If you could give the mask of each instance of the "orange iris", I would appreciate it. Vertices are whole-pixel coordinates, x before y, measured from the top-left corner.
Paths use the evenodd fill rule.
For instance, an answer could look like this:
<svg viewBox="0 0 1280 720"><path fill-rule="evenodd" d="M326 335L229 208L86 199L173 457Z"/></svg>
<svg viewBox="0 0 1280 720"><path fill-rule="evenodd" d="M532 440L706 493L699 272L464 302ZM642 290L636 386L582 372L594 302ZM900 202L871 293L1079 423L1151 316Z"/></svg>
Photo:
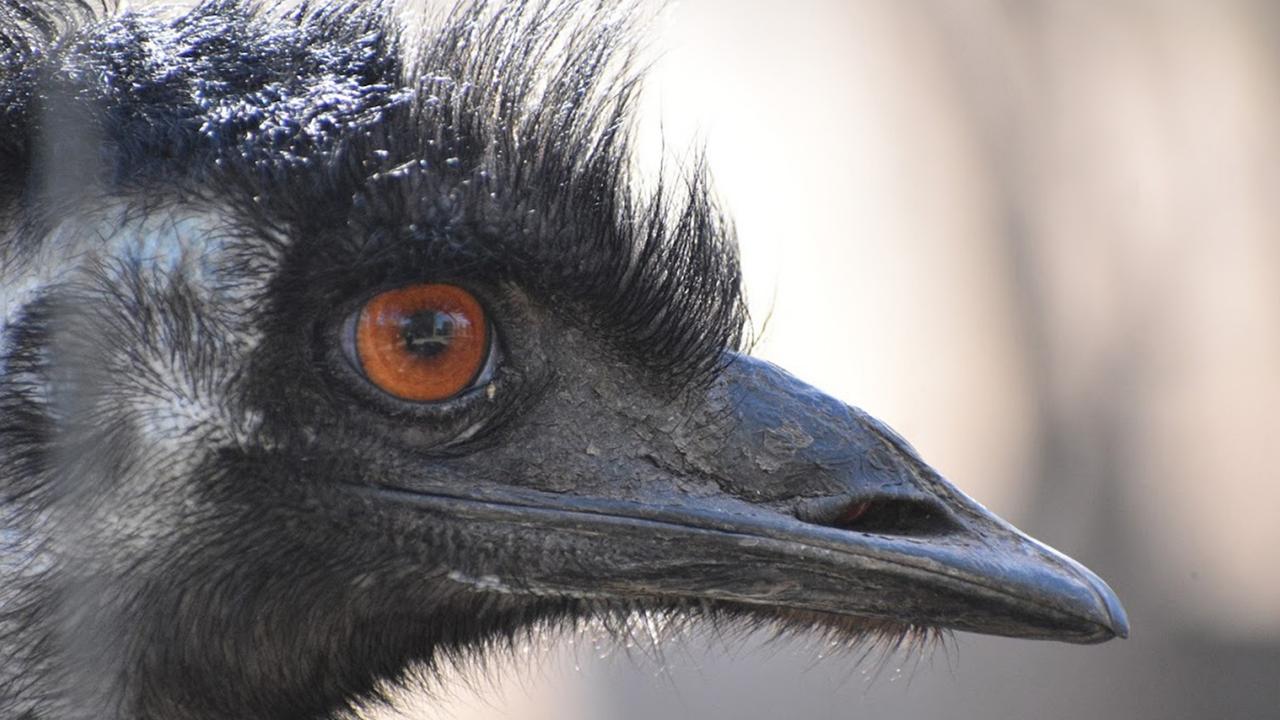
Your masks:
<svg viewBox="0 0 1280 720"><path fill-rule="evenodd" d="M482 307L472 294L454 285L434 283L414 285L384 292L370 299L361 310L356 325L356 351L366 376L383 391L405 400L427 402L445 400L469 388L485 366L488 352L487 320Z"/></svg>

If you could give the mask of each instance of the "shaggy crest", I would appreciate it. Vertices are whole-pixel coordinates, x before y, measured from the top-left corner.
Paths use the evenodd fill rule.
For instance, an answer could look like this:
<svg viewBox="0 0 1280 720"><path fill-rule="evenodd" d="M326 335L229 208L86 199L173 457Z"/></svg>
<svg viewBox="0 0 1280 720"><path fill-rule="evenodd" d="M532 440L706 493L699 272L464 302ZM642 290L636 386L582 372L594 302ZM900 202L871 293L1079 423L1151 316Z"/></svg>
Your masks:
<svg viewBox="0 0 1280 720"><path fill-rule="evenodd" d="M518 281L566 312L582 303L628 359L639 358L661 375L689 379L716 368L724 349L739 347L746 320L735 243L700 162L678 184L663 183L646 196L633 188L630 143L639 78L634 69L640 12L629 0L601 3L566 0L461 3L435 22L406 34L385 3L305 3L299 8L272 11L251 0L209 0L171 20L138 11L98 18L84 2L41 4L4 0L0 26L0 68L11 81L0 92L0 193L14 199L32 227L9 244L32 243L67 204L84 203L87 183L110 195L150 193L160 185L176 195L245 204L240 210L296 239L341 231L360 240L327 249L377 272L383 243L420 245L420 267L455 267L469 276ZM24 180L34 167L45 177L36 194Z"/></svg>

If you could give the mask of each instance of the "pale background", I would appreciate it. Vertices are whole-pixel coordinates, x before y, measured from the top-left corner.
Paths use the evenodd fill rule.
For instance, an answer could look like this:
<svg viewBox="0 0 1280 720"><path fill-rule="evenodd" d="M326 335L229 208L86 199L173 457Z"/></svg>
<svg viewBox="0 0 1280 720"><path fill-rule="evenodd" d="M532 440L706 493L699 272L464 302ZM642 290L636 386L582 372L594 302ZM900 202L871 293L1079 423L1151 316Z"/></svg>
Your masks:
<svg viewBox="0 0 1280 720"><path fill-rule="evenodd" d="M669 148L705 140L721 194L738 224L755 318L770 318L757 353L892 423L956 484L1020 526L1089 565L1109 580L1129 608L1134 636L1094 648L963 636L929 655L855 665L808 645L737 646L694 640L630 653L598 648L585 638L523 647L513 669L492 672L473 688L452 681L442 697L405 696L402 711L379 717L551 720L894 718L1280 718L1280 465L1272 457L1280 435L1280 3L1218 0L684 0L660 17L653 44L662 57L651 76L646 155L656 157L659 118Z"/></svg>

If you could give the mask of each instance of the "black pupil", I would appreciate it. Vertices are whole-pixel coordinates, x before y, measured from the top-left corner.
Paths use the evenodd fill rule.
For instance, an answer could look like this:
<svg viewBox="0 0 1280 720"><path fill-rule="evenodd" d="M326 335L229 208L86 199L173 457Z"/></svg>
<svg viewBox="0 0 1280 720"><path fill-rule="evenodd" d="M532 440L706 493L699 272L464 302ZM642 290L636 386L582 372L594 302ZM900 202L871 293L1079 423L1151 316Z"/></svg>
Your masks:
<svg viewBox="0 0 1280 720"><path fill-rule="evenodd" d="M450 313L431 310L426 310L411 315L402 321L401 335L407 351L424 358L434 357L447 349L455 334L455 319Z"/></svg>

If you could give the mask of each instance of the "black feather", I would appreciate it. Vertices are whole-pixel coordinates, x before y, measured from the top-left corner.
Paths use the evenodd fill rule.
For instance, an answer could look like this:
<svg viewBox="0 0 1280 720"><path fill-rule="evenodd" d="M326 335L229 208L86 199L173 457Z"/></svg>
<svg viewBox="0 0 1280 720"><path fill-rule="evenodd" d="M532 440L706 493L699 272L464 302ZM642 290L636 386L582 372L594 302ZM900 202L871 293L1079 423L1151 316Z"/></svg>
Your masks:
<svg viewBox="0 0 1280 720"><path fill-rule="evenodd" d="M71 717L106 703L178 718L178 702L220 716L314 717L336 710L402 676L411 661L442 659L534 624L556 625L593 609L568 597L521 600L465 592L442 581L440 567L406 575L382 550L332 540L380 531L314 479L377 472L350 466L379 450L320 402L330 437L348 430L347 444L302 438L306 417L277 374L257 372L293 334L277 331L304 315L331 310L354 288L440 276L513 285L654 377L653 388L671 393L710 376L742 338L745 318L733 232L716 207L702 163L646 194L635 188L630 161L633 110L639 89L634 8L626 2L466 2L422 29L404 30L382 4L320 3L285 11L247 0L213 0L175 16L57 3L0 2L0 219L5 227L1 268L19 283L48 259L50 230L66 219L114 207L102 243L173 206L231 206L237 227L222 228L244 252L244 281L267 272L271 292L253 305L269 338L248 364L233 349L227 309L211 301L223 288L189 288L183 277L134 254L81 262L73 278L46 283L7 318L0 396L0 513L8 559L0 613L0 714L41 706ZM179 452L149 446L139 432L152 395L161 403L214 398L209 406L261 403L264 429L252 448L229 436L184 438ZM185 501L212 511L164 537L144 535L188 512ZM434 600L429 620L394 607L397 596ZM270 389L255 396L237 384L255 372ZM331 517L311 509L320 500L351 516ZM84 552L43 547L73 542L84 533ZM141 511L140 530L114 518ZM165 465L189 458L200 465L179 472ZM373 590L357 582L370 573L382 578ZM155 563L149 572L110 565ZM146 478L184 480L152 488Z"/></svg>
<svg viewBox="0 0 1280 720"><path fill-rule="evenodd" d="M450 264L518 283L570 317L591 319L594 330L629 359L667 377L673 387L715 369L725 349L737 348L744 340L745 312L733 231L715 203L702 162L647 194L636 190L630 158L634 107L638 91L635 8L629 4L540 1L463 3L410 43L383 4L327 3L279 13L245 0L214 0L170 21L136 12L91 22L78 4L41 13L11 11L6 68L27 78L4 104L6 136L27 139L4 147L11 169L0 180L0 196L15 197L34 184L21 174L41 167L41 193L24 198L24 216L37 227L91 190L107 195L153 194L158 187L237 204L294 239L339 232L363 251L376 240L417 247L415 272L438 273ZM29 89L38 76L42 93Z"/></svg>

